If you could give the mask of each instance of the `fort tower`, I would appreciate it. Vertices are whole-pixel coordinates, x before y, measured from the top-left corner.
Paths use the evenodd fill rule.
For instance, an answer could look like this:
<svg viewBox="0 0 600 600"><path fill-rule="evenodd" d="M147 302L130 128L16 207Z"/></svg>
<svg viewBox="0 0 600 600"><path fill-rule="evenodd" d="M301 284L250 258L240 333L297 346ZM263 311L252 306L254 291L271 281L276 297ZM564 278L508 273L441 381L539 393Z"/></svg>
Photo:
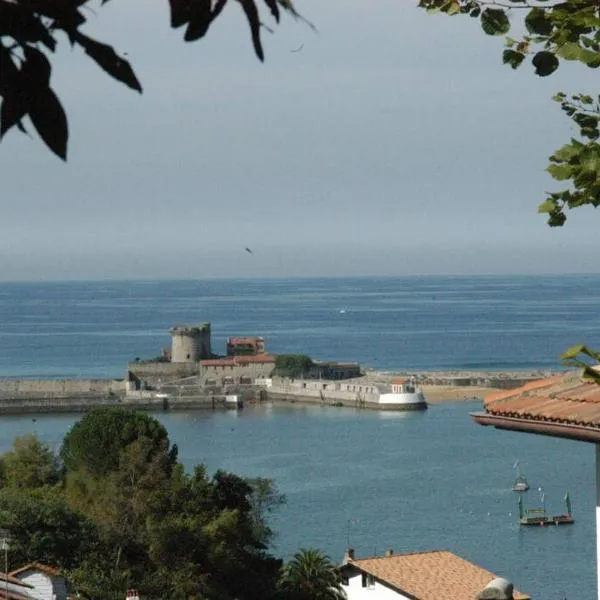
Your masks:
<svg viewBox="0 0 600 600"><path fill-rule="evenodd" d="M211 327L210 323L205 323L195 326L174 326L170 331L172 339L171 362L176 363L194 363L211 357Z"/></svg>

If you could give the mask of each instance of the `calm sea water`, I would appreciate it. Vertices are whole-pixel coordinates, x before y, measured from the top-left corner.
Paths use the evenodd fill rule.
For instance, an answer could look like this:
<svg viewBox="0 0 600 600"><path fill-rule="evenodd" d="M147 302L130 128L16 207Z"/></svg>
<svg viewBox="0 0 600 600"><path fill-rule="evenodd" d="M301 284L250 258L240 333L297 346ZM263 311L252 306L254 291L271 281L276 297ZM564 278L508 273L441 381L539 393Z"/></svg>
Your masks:
<svg viewBox="0 0 600 600"><path fill-rule="evenodd" d="M250 407L240 413L185 412L159 414L187 467L204 461L211 472L221 467L243 475L273 477L289 500L273 518L278 535L276 551L286 557L302 546L318 546L338 560L349 543L360 556L382 553L388 546L400 551L446 548L511 579L536 599L587 598L595 595L594 488L593 446L587 444L494 430L474 425L468 413L481 407L478 403L436 405L424 414L385 414L350 409L290 406ZM600 338L600 276L581 277L539 277L440 278L28 284L0 284L0 376L123 376L126 360L157 355L161 347L169 344L168 328L176 323L212 322L215 350L222 350L228 334L262 334L274 352L306 352L318 358L353 360L381 369L541 369L557 367L561 350L583 340L594 346ZM539 503L538 487L543 487L550 511L561 512L565 490L572 493L576 522L572 527L523 530L516 525L516 497L510 490L517 458L534 487L526 496L530 507ZM37 416L35 423L31 415L0 419L0 452L8 448L14 436L34 430L55 448L78 415Z"/></svg>
<svg viewBox="0 0 600 600"><path fill-rule="evenodd" d="M355 360L377 369L458 369L491 370L553 368L559 366L559 354L571 343L600 340L600 275L563 277L445 277L266 280L242 280L0 284L0 339L3 350L0 360L0 376L32 376L123 377L127 360L158 356L161 348L170 345L169 328L176 323L212 322L214 351L223 352L227 335L264 335L269 349L275 352L304 352L321 359Z"/></svg>

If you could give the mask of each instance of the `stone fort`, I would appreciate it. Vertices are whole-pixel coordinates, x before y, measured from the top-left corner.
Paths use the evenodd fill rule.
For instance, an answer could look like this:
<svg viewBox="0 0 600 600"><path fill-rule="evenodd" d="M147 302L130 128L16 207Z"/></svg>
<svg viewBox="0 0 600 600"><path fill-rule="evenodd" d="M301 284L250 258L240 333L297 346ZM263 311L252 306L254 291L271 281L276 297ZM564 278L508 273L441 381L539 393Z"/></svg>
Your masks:
<svg viewBox="0 0 600 600"><path fill-rule="evenodd" d="M241 385L254 385L257 379L263 379L271 377L275 368L276 356L266 351L264 338L257 336L229 337L226 342L226 356L213 354L211 342L211 323L203 323L198 325L178 325L170 328L171 348L163 349L160 357L150 360L136 360L127 364L127 383L132 390L149 389L160 389L170 385L185 382L204 388L222 388ZM360 376L360 365L356 363L343 363L324 361L316 361L310 375L315 378L342 379Z"/></svg>

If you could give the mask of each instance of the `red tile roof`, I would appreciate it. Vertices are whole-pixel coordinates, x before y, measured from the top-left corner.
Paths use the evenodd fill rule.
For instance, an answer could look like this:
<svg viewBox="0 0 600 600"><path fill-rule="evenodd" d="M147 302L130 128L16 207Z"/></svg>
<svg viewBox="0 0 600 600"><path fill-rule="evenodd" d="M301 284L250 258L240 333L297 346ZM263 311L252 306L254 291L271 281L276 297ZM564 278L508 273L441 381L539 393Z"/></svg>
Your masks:
<svg viewBox="0 0 600 600"><path fill-rule="evenodd" d="M40 571L47 575L52 577L56 577L61 575L60 571L57 568L35 562L33 562L10 572L9 575L16 578L16 576L23 573L27 571ZM21 580L16 579L21 583Z"/></svg>
<svg viewBox="0 0 600 600"><path fill-rule="evenodd" d="M589 379L584 379L579 372L569 372L561 375L529 383L519 388L497 392L486 397L484 403L485 413L474 413L473 418L481 424L494 425L501 428L528 431L590 441L597 436L600 441L600 386ZM548 427L543 431L542 426Z"/></svg>
<svg viewBox="0 0 600 600"><path fill-rule="evenodd" d="M435 551L352 560L347 563L357 568L396 589L401 593L417 600L471 600L477 597L478 593L497 576L490 572L448 551L437 550ZM514 600L529 600L529 596L514 589Z"/></svg>

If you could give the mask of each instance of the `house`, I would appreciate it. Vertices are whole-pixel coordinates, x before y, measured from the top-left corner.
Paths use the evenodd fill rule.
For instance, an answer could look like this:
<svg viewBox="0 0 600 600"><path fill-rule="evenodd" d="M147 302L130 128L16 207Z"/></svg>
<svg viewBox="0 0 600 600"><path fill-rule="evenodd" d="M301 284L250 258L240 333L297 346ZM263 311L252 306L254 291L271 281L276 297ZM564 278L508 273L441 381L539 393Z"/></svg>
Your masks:
<svg viewBox="0 0 600 600"><path fill-rule="evenodd" d="M389 549L384 556L361 559L354 559L354 550L348 550L341 568L343 588L349 600L455 600L500 599L529 600L529 596L513 589L512 584L490 572L448 551L441 550L404 554L395 554Z"/></svg>
<svg viewBox="0 0 600 600"><path fill-rule="evenodd" d="M31 563L20 568L10 572L9 576L14 577L22 583L31 587L29 595L39 600L66 600L67 596L67 588L65 579L56 568L38 563Z"/></svg>
<svg viewBox="0 0 600 600"><path fill-rule="evenodd" d="M37 598L33 592L33 586L21 581L10 574L0 573L0 600L34 600Z"/></svg>

